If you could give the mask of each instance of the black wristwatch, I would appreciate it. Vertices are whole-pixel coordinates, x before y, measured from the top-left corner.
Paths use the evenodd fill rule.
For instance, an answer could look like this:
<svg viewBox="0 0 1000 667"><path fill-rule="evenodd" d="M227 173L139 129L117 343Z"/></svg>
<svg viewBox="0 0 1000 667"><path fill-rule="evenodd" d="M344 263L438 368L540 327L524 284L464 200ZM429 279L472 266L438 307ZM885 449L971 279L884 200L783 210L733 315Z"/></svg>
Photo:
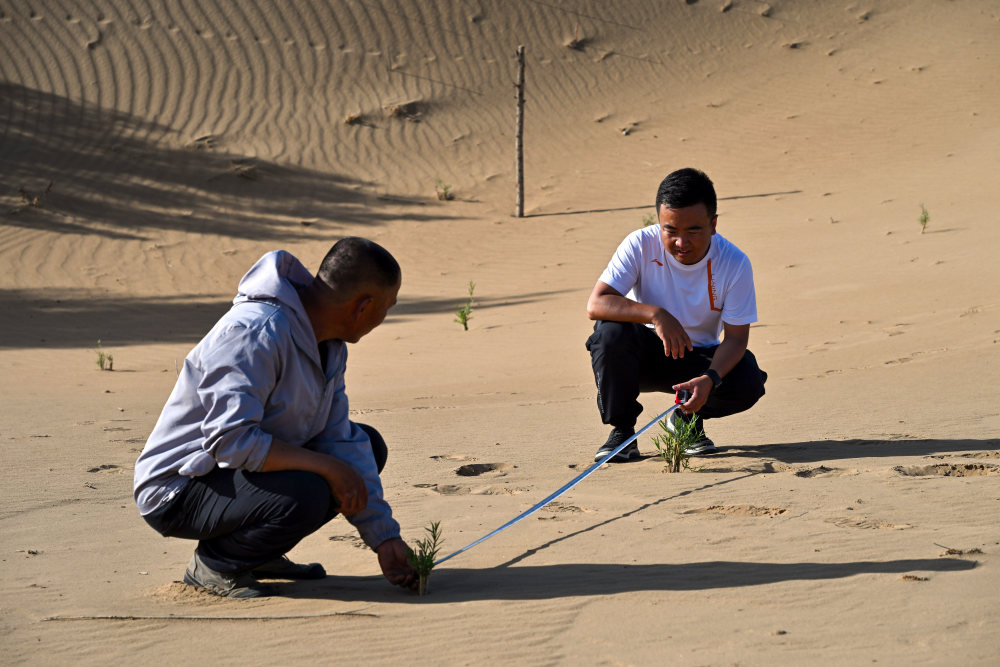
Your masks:
<svg viewBox="0 0 1000 667"><path fill-rule="evenodd" d="M721 376L713 369L709 368L702 374L710 378L713 384L713 389L717 389L721 385L723 381Z"/></svg>

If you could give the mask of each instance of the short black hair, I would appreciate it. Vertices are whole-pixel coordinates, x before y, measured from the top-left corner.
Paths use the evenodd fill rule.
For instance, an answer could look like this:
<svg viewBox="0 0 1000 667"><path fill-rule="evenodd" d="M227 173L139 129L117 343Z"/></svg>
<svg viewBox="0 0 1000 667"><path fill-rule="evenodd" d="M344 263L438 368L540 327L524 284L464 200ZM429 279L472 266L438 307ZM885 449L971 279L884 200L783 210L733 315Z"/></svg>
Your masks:
<svg viewBox="0 0 1000 667"><path fill-rule="evenodd" d="M398 284L401 278L401 270L398 263L388 250L373 241L359 237L345 237L334 244L322 261L316 277L338 294L351 295L366 286L373 285L382 288L391 288Z"/></svg>
<svg viewBox="0 0 1000 667"><path fill-rule="evenodd" d="M662 205L669 209L678 209L696 205L700 203L705 205L710 220L716 216L717 208L717 198L713 183L705 173L697 169L691 168L682 168L671 173L660 183L656 197L655 206L658 215Z"/></svg>

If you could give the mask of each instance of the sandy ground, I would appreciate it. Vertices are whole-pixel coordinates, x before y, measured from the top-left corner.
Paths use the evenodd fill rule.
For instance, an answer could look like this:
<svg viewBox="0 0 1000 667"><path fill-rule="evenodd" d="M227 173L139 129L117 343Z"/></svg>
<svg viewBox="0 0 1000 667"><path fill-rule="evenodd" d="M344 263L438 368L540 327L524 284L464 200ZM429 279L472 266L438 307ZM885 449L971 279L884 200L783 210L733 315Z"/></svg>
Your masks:
<svg viewBox="0 0 1000 667"><path fill-rule="evenodd" d="M996 664L1000 621L1000 415L999 191L1000 155L1000 6L986 0L843 2L721 0L514 2L479 0L297 2L0 0L0 407L0 461L9 478L0 495L0 662L6 664L504 663L509 664ZM507 522L584 470L604 438L587 353L586 297L621 237L643 224L662 176L686 165L711 174L721 197L719 230L753 259L760 317L749 343L769 377L766 396L752 411L708 424L723 454L693 461L700 469L669 475L646 437L641 462L603 468L545 509L439 567L424 598L388 586L347 522L334 521L293 550L294 559L323 561L331 575L318 583L281 583L282 596L252 602L216 599L179 584L192 544L160 538L140 520L131 500L132 467L188 351L225 308L242 273L265 251L284 247L314 268L333 240L349 233L373 237L399 257L405 276L399 304L385 324L352 349L348 383L354 417L382 429L392 450L383 482L408 541L439 519L449 553ZM527 49L525 218L514 212L514 50ZM475 305L468 332L453 321L474 280ZM671 403L668 396L645 395L643 425ZM97 341L113 359L113 372L97 369ZM445 184L454 200L434 195Z"/></svg>

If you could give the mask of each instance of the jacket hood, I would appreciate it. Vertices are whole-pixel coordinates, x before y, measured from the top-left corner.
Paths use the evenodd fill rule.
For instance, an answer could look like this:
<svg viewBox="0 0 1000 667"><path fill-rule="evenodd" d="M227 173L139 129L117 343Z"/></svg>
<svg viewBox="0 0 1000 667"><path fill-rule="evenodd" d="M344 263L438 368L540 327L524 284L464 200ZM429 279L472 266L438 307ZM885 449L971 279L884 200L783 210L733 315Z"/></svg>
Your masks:
<svg viewBox="0 0 1000 667"><path fill-rule="evenodd" d="M313 280L313 276L298 259L286 251L279 250L270 252L261 257L243 277L238 286L238 293L233 301L234 305L249 301L278 301L289 315L289 319L293 322L293 335L298 345L306 350L316 350L316 342L311 323L299 297L296 287L307 285Z"/></svg>

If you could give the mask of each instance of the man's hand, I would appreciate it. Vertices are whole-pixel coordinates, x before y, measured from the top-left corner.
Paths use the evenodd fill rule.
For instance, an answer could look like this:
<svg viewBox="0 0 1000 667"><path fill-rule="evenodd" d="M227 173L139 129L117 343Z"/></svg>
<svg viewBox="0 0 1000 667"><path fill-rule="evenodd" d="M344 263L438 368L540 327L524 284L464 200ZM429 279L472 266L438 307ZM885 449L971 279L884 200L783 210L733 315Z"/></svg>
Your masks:
<svg viewBox="0 0 1000 667"><path fill-rule="evenodd" d="M361 511L367 506L368 498L367 489L361 476L349 465L327 456L330 460L326 462L320 474L326 479L332 494L339 502L338 511L344 515L349 516Z"/></svg>
<svg viewBox="0 0 1000 667"><path fill-rule="evenodd" d="M418 582L417 575L410 562L409 558L411 550L401 538L392 538L381 543L376 548L379 564L386 579L392 584L411 589L415 588Z"/></svg>
<svg viewBox="0 0 1000 667"><path fill-rule="evenodd" d="M675 359L683 358L685 352L694 349L690 338L679 321L663 308L658 308L652 318L652 324L657 335L663 343L665 356Z"/></svg>
<svg viewBox="0 0 1000 667"><path fill-rule="evenodd" d="M716 349L710 366L723 378L732 370L743 357L747 349L750 325L734 325L723 322L724 334L723 341ZM708 399L710 393L714 388L714 384L708 376L702 375L680 384L673 386L674 391L688 389L692 394L691 398L681 406L682 410L688 414L700 411Z"/></svg>
<svg viewBox="0 0 1000 667"><path fill-rule="evenodd" d="M588 317L593 320L600 320L652 324L657 335L663 343L665 356L675 359L682 358L686 352L694 349L690 338L676 318L661 307L639 303L626 297L609 285L598 280L588 301L587 309Z"/></svg>
<svg viewBox="0 0 1000 667"><path fill-rule="evenodd" d="M682 390L686 390L692 393L688 401L680 405L681 410L687 414L691 414L700 411L707 401L708 397L714 386L712 380L707 375L702 375L686 382L675 385L672 387L675 392Z"/></svg>
<svg viewBox="0 0 1000 667"><path fill-rule="evenodd" d="M348 516L363 510L368 502L367 489L362 478L351 466L328 455L288 444L275 438L272 441L270 449L260 471L289 470L301 470L316 473L326 480L332 494L339 503L337 510L341 513Z"/></svg>

